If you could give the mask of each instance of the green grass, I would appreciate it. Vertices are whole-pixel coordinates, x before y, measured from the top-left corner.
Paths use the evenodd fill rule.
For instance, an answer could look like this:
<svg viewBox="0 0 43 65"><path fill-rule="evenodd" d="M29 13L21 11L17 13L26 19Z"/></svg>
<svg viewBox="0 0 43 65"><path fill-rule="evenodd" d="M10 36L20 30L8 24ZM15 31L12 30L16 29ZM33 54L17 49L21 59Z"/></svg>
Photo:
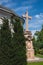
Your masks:
<svg viewBox="0 0 43 65"><path fill-rule="evenodd" d="M43 65L43 62L32 62L30 63L29 61L27 65Z"/></svg>
<svg viewBox="0 0 43 65"><path fill-rule="evenodd" d="M37 54L36 57L38 57L43 58L43 55L39 54Z"/></svg>

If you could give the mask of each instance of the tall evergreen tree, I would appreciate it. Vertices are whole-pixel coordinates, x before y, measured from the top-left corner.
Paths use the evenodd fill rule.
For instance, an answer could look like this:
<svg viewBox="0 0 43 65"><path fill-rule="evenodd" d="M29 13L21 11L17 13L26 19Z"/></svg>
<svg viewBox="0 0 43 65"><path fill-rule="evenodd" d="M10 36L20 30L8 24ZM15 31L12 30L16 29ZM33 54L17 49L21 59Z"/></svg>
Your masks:
<svg viewBox="0 0 43 65"><path fill-rule="evenodd" d="M0 45L1 43L1 28L0 30Z"/></svg>
<svg viewBox="0 0 43 65"><path fill-rule="evenodd" d="M8 22L9 23L8 19L4 18L3 21L3 25L1 29L1 37L0 50L0 65L12 65L10 63L11 51L12 46L11 43L11 32L9 26Z"/></svg>
<svg viewBox="0 0 43 65"><path fill-rule="evenodd" d="M23 26L22 28L19 18L18 20L17 18L15 23L13 23L14 27L14 29L13 29L15 33L13 35L13 39L11 36L11 31L9 27L9 26L8 22L9 23L8 19L4 18L3 21L3 25L0 31L1 31L1 37L0 41L1 39L0 48L0 65L26 65L27 64L26 59L26 53L25 40L23 32ZM12 21L12 20L11 19L11 21Z"/></svg>
<svg viewBox="0 0 43 65"><path fill-rule="evenodd" d="M20 19L16 18L18 19L15 19L16 22L14 24L14 28L13 29L15 33L14 32L13 37L14 49L15 54L14 52L15 55L14 58L15 63L13 64L18 65L27 65L26 58L26 49L25 45L26 47L25 43L25 39L23 31L23 28L21 24Z"/></svg>

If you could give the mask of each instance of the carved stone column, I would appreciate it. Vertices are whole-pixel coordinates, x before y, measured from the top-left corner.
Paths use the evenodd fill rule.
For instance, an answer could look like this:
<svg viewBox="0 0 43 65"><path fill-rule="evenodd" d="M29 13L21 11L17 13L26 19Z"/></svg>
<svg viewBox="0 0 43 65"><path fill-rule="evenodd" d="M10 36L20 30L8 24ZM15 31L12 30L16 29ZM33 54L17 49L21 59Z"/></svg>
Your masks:
<svg viewBox="0 0 43 65"><path fill-rule="evenodd" d="M32 35L31 31L25 31L24 35L26 39L26 51L27 59L34 59L34 51L32 41Z"/></svg>

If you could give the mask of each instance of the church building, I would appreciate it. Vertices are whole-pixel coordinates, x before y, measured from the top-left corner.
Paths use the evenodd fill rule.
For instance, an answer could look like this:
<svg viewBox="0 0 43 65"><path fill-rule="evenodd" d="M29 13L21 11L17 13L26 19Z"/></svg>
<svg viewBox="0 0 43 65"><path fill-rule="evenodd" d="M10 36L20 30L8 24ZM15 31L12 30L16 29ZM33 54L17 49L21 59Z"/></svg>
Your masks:
<svg viewBox="0 0 43 65"><path fill-rule="evenodd" d="M1 17L5 17L9 19L13 16L15 17L13 18L19 18L21 22L22 21L23 23L24 19L23 18L19 16L13 11L8 8L1 5L0 6L0 20L1 18Z"/></svg>
<svg viewBox="0 0 43 65"><path fill-rule="evenodd" d="M19 18L21 23L24 22L24 19L16 14L16 13L8 8L1 5L0 4L0 29L2 24L2 19L1 18L5 17L5 18L9 19L9 24L12 28L12 24L10 22L10 18L13 17L15 18L13 19L18 18ZM12 29L11 28L11 30L12 30Z"/></svg>

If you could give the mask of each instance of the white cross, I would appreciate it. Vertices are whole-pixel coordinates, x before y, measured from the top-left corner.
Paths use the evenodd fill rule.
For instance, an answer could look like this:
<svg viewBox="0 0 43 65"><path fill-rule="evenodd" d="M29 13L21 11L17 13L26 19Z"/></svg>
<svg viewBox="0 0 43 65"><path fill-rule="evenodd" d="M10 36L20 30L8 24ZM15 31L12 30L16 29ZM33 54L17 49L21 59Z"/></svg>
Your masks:
<svg viewBox="0 0 43 65"><path fill-rule="evenodd" d="M28 31L28 19L31 19L33 17L29 16L28 15L28 10L25 15L21 16L26 19L26 31Z"/></svg>

